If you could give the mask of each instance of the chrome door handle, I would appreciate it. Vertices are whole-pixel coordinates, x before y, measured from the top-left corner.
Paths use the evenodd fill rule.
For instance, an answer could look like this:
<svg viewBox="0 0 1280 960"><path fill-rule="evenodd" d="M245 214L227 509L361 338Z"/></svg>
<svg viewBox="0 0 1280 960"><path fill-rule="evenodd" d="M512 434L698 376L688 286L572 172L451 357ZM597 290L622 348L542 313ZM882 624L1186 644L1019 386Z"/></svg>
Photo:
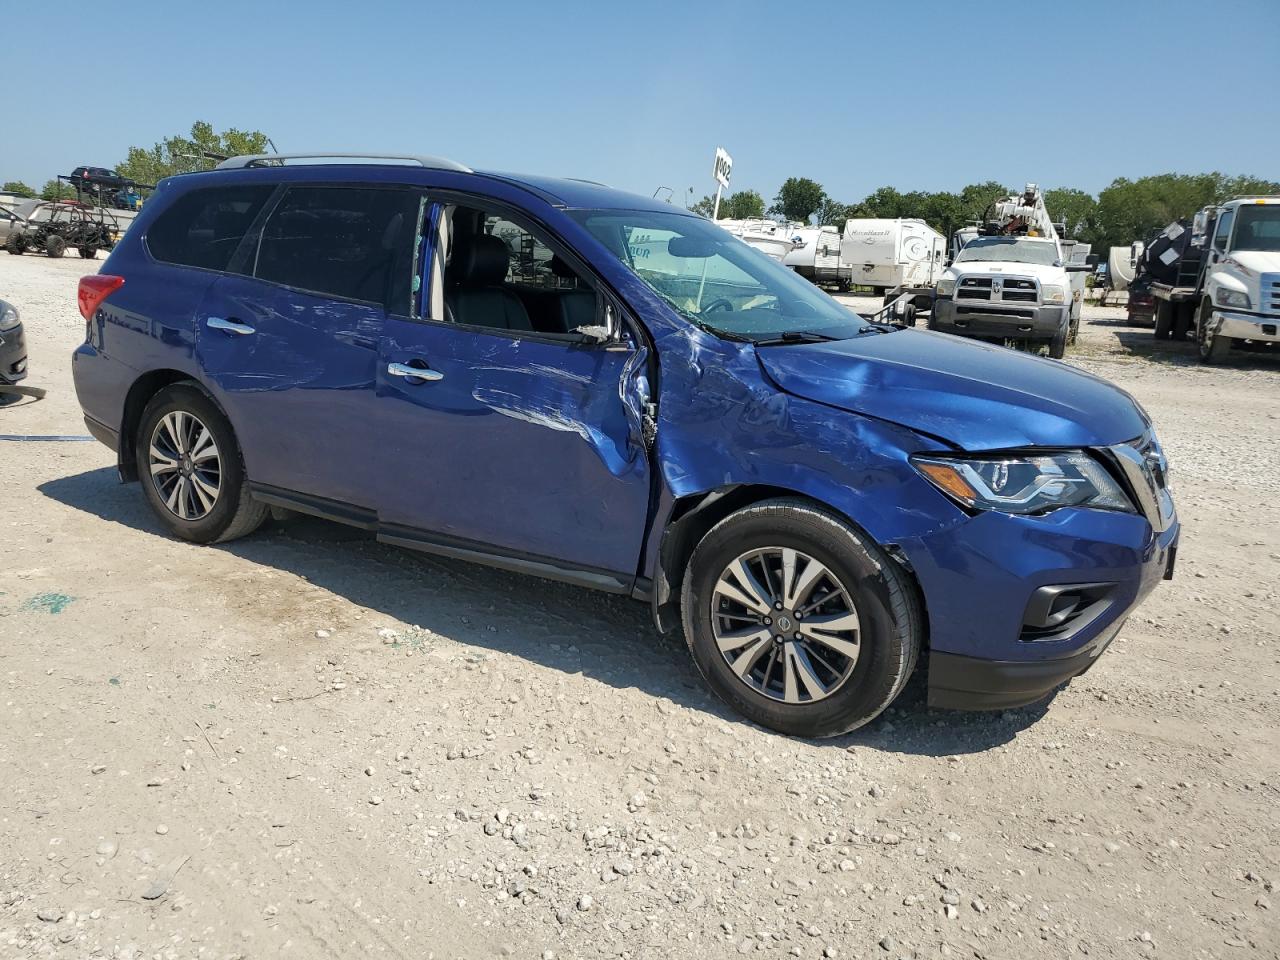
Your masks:
<svg viewBox="0 0 1280 960"><path fill-rule="evenodd" d="M435 370L398 363L389 363L387 367L387 373L393 376L413 378L431 382L443 380L443 374Z"/></svg>
<svg viewBox="0 0 1280 960"><path fill-rule="evenodd" d="M213 317L209 317L206 321L207 328L219 330L239 335L249 335L255 333L255 329L253 327L222 318Z"/></svg>

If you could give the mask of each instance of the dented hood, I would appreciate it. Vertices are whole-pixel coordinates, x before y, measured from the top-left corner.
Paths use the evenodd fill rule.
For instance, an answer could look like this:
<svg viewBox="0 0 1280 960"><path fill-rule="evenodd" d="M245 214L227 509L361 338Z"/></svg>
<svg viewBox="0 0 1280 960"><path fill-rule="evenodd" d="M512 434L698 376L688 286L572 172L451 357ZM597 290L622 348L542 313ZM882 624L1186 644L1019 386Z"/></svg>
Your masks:
<svg viewBox="0 0 1280 960"><path fill-rule="evenodd" d="M756 352L765 371L786 392L831 406L893 422L972 451L1029 446L1076 447L1108 445L1136 438L1148 427L1143 414L1128 394L1103 380L1056 361L1034 357L1001 347L938 333L906 330L825 343L759 347Z"/></svg>

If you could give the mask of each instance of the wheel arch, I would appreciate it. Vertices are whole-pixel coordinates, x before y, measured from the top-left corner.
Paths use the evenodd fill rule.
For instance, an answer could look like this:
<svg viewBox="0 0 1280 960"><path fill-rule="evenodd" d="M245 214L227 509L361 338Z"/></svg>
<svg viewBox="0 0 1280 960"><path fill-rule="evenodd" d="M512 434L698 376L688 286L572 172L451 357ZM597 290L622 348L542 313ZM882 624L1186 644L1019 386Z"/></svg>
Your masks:
<svg viewBox="0 0 1280 960"><path fill-rule="evenodd" d="M150 371L139 376L130 386L125 399L120 427L118 447L118 471L123 481L130 482L138 480L136 457L136 435L146 406L155 395L163 389L177 383L187 383L201 391L230 423L225 410L210 391L190 373L175 369L163 368Z"/></svg>
<svg viewBox="0 0 1280 960"><path fill-rule="evenodd" d="M654 573L650 602L655 625L660 632L669 633L680 625L680 598L688 561L697 545L711 528L736 511L767 500L782 498L802 500L834 515L872 543L876 544L896 563L919 602L925 634L921 640L922 649L928 645L928 614L924 595L910 562L897 543L880 541L869 533L865 526L836 506L802 491L766 484L729 484L709 491L677 498L661 537Z"/></svg>

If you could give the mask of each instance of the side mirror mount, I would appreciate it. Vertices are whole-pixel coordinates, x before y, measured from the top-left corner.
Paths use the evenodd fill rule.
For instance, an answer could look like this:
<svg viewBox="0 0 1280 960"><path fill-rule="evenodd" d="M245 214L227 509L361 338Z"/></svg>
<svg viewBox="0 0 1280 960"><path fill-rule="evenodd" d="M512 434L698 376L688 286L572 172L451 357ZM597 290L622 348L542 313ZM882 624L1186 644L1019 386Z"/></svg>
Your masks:
<svg viewBox="0 0 1280 960"><path fill-rule="evenodd" d="M604 345L616 342L621 338L621 327L616 309L612 303L606 300L603 310L603 323L599 324L579 326L573 331L582 337L585 342L598 345Z"/></svg>

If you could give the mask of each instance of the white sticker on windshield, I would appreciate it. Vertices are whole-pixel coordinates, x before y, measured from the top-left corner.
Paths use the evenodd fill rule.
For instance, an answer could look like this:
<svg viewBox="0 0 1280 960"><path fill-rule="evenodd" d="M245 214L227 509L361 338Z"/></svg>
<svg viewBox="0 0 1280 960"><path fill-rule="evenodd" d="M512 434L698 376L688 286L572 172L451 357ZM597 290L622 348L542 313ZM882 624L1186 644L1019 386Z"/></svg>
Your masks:
<svg viewBox="0 0 1280 960"><path fill-rule="evenodd" d="M1179 223L1175 222L1166 228L1164 235L1171 240L1176 239L1184 233L1184 229Z"/></svg>
<svg viewBox="0 0 1280 960"><path fill-rule="evenodd" d="M1171 248L1164 251L1159 257L1162 263L1169 265L1178 258L1178 253L1173 249Z"/></svg>

